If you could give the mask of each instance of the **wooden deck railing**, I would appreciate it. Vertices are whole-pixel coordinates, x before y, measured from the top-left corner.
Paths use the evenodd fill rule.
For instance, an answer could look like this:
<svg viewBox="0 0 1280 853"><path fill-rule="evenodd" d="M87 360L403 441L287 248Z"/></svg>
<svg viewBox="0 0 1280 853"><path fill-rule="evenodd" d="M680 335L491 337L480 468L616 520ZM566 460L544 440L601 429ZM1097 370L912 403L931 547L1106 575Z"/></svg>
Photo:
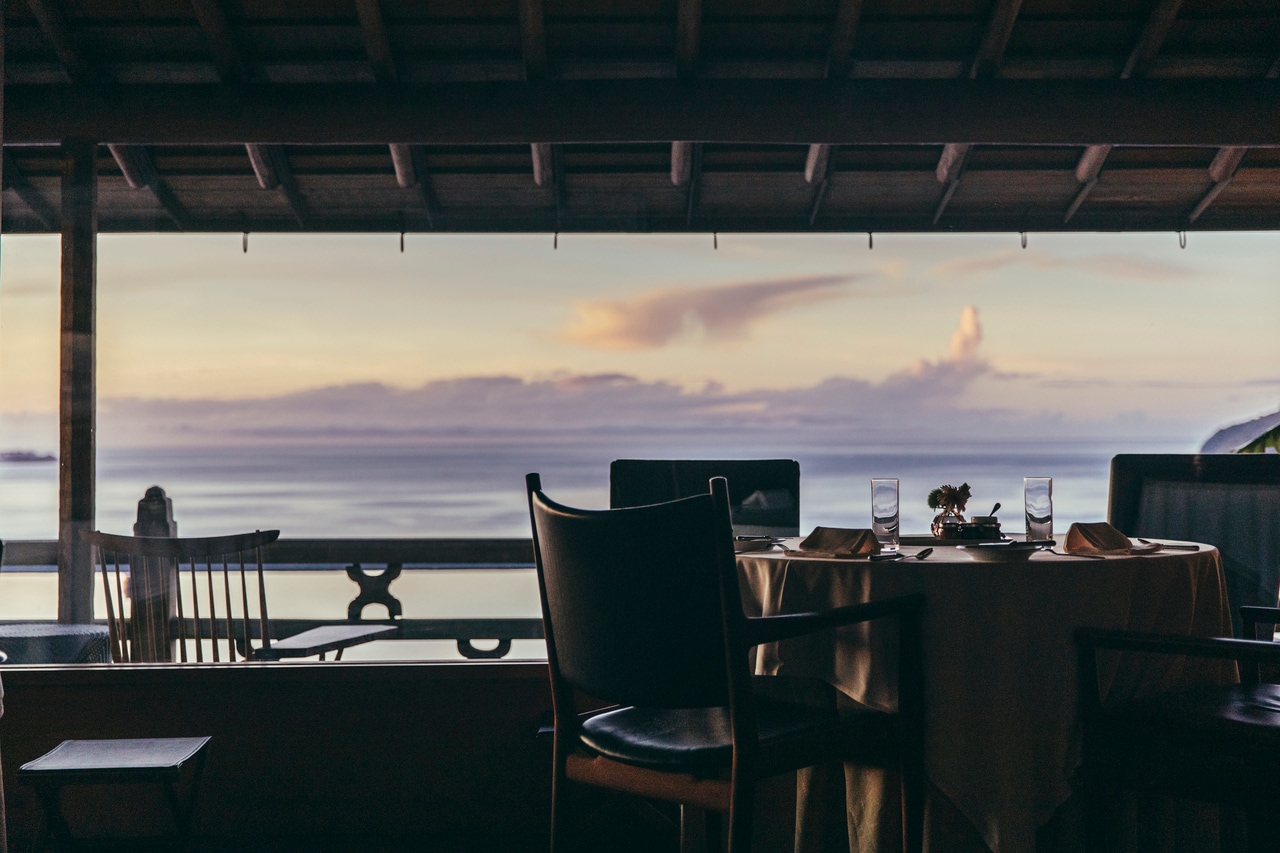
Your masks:
<svg viewBox="0 0 1280 853"><path fill-rule="evenodd" d="M359 621L368 604L381 613L383 604L393 616L401 612L393 583L401 571L462 570L528 570L533 564L531 540L514 538L470 539L459 538L416 539L283 539L266 548L267 571L316 570L345 571L358 586L348 608L348 619L272 619L273 634L290 635L316 626ZM397 640L455 640L459 653L470 659L494 659L506 656L513 640L544 638L539 618L459 618L425 619L397 617L391 620L368 617L368 621L393 621L400 629ZM9 541L4 545L3 566L11 570L52 570L56 565L56 541ZM496 648L488 649L475 647L475 640L497 640Z"/></svg>

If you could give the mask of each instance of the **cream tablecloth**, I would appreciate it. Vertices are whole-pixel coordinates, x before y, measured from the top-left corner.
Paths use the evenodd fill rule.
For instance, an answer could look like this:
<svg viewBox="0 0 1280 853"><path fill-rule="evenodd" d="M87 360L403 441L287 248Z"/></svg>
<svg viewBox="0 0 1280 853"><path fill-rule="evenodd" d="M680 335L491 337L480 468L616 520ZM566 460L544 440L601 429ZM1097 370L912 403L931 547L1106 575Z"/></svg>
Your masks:
<svg viewBox="0 0 1280 853"><path fill-rule="evenodd" d="M1073 630L1085 626L1201 636L1230 635L1230 622L1220 559L1217 549L1095 559L1039 553L1021 564L979 563L955 547L937 546L928 559L891 562L799 558L776 553L744 555L738 558L745 607L751 616L823 609L921 591L927 598L923 627L926 681L926 769L929 779L974 826L994 853L1028 853L1035 849L1036 831L1071 794L1067 781L1081 761ZM879 625L853 627L763 647L756 656L758 673L814 675L828 679L857 701L887 709L895 706L896 628ZM1226 677L1220 665L1144 656L1103 663L1103 688L1135 694L1189 682ZM909 546L903 549L910 556L921 549ZM932 850L945 849L936 838Z"/></svg>

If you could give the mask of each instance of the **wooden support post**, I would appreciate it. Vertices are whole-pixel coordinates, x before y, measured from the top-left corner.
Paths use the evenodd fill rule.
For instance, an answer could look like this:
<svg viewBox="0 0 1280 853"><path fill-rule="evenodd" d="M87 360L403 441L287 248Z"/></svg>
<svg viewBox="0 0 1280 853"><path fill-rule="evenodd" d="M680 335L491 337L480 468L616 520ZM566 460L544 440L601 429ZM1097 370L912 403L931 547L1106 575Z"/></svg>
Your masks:
<svg viewBox="0 0 1280 853"><path fill-rule="evenodd" d="M94 581L91 548L81 537L95 526L95 463L96 347L95 334L97 206L96 143L72 138L62 143L61 313L59 531L58 556L59 580L58 619L67 624L92 622Z"/></svg>
<svg viewBox="0 0 1280 853"><path fill-rule="evenodd" d="M4 133L4 107L5 59L5 19L7 11L7 0L0 0L0 153L3 149ZM7 838L7 826L3 787L0 785L0 853L8 853ZM0 157L0 187L3 187L3 157ZM0 192L0 222L3 222L3 207L2 200L3 192ZM0 716L3 716L2 696L4 686L0 685ZM4 775L0 769L0 778Z"/></svg>

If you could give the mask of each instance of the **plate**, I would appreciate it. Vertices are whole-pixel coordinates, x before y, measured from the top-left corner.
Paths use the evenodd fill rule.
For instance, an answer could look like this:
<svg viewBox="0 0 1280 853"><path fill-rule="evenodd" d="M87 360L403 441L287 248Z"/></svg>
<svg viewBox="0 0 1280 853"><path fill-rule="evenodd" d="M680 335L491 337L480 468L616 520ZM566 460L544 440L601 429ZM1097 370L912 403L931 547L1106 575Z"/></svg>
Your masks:
<svg viewBox="0 0 1280 853"><path fill-rule="evenodd" d="M957 550L963 550L971 556L973 560L980 562L1014 563L1026 561L1043 546L1035 543L1015 542L996 542L994 543L979 543L957 546Z"/></svg>
<svg viewBox="0 0 1280 853"><path fill-rule="evenodd" d="M779 541L768 538L750 538L748 539L736 539L734 542L734 552L737 554L750 553L771 550Z"/></svg>

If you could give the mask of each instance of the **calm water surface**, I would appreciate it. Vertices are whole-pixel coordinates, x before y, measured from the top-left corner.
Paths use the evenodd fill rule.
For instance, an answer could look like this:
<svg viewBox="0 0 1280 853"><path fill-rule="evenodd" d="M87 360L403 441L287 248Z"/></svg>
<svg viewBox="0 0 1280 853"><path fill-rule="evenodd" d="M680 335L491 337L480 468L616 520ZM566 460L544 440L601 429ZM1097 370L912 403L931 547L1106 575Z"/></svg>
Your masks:
<svg viewBox="0 0 1280 853"><path fill-rule="evenodd" d="M1055 530L1064 531L1071 522L1106 518L1109 460L1117 452L1188 452L1188 447L1114 445L1042 446L1029 443L951 448L937 446L858 449L812 443L797 447L780 439L712 443L696 437L646 434L560 437L453 437L414 446L267 446L224 448L107 449L99 451L97 516L100 529L128 534L146 487L161 484L172 499L180 534L194 536L279 527L286 538L471 537L529 535L522 479L528 471L540 471L547 491L565 503L590 507L608 506L608 464L613 458L724 457L786 457L800 460L802 475L802 526L870 526L870 477L899 477L903 531L925 532L933 514L926 505L927 492L939 484L967 481L972 487L971 513L985 513L998 500L1006 532L1022 531L1022 477L1053 476ZM409 572L395 583L407 617L532 617L538 614L536 584L530 571L440 572ZM57 465L50 463L0 463L0 540L55 539L57 527ZM356 588L342 573L294 573L274 581L282 586L271 596L276 614L341 618ZM57 608L54 578L6 572L0 592L0 618L52 617ZM380 643L395 655L422 656L407 643ZM394 656L380 648L375 656Z"/></svg>

